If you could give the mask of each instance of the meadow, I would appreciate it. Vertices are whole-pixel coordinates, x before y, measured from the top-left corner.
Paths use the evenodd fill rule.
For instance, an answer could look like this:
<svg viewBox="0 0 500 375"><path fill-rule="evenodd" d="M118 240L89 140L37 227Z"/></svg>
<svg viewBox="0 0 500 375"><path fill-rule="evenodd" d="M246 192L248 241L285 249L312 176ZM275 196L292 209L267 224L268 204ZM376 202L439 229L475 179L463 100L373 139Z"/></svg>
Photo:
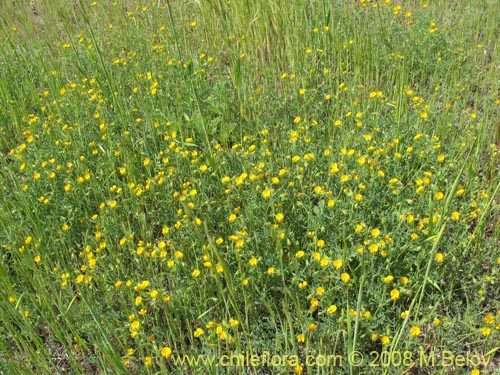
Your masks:
<svg viewBox="0 0 500 375"><path fill-rule="evenodd" d="M498 374L500 363L500 15L497 0L459 1L193 0L35 1L1 1L0 6L0 345L0 374Z"/></svg>

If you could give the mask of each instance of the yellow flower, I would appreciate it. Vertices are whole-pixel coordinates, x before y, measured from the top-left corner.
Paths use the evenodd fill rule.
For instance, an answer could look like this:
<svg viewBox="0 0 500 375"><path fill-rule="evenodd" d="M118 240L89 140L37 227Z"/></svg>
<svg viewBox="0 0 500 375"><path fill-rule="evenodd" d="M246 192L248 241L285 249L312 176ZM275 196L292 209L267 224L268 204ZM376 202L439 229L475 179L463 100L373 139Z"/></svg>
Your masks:
<svg viewBox="0 0 500 375"><path fill-rule="evenodd" d="M319 305L319 300L317 298L313 297L310 301L310 304L313 309L317 309Z"/></svg>
<svg viewBox="0 0 500 375"><path fill-rule="evenodd" d="M329 314L332 314L336 312L337 310L337 306L335 305L330 305L327 310L328 315Z"/></svg>
<svg viewBox="0 0 500 375"><path fill-rule="evenodd" d="M284 217L285 216L281 213L279 213L275 215L275 218L278 223L281 223L283 221Z"/></svg>
<svg viewBox="0 0 500 375"><path fill-rule="evenodd" d="M306 288L308 284L307 281L303 281L298 284L298 285L300 289L304 289Z"/></svg>
<svg viewBox="0 0 500 375"><path fill-rule="evenodd" d="M295 257L298 259L302 258L303 256L304 258L305 252L301 250L300 250L296 252Z"/></svg>
<svg viewBox="0 0 500 375"><path fill-rule="evenodd" d="M442 263L444 259L444 255L441 253L437 253L435 256L435 258L438 263Z"/></svg>
<svg viewBox="0 0 500 375"><path fill-rule="evenodd" d="M145 280L143 281L137 285L137 290L143 290L149 287L150 283L148 280Z"/></svg>
<svg viewBox="0 0 500 375"><path fill-rule="evenodd" d="M138 331L138 330L140 326L140 322L138 320L134 320L131 324L130 328L132 332L133 331Z"/></svg>
<svg viewBox="0 0 500 375"><path fill-rule="evenodd" d="M196 278L197 277L201 274L200 270L196 269L194 271L193 269L192 276Z"/></svg>
<svg viewBox="0 0 500 375"><path fill-rule="evenodd" d="M398 289L393 289L392 291L391 289L390 295L392 300L395 301L399 299L400 295L400 293Z"/></svg>
<svg viewBox="0 0 500 375"><path fill-rule="evenodd" d="M268 199L270 197L271 193L272 192L268 189L266 189L262 192L262 196L264 199Z"/></svg>
<svg viewBox="0 0 500 375"><path fill-rule="evenodd" d="M388 284L392 282L394 279L395 278L391 275L388 276L384 278L384 283Z"/></svg>
<svg viewBox="0 0 500 375"><path fill-rule="evenodd" d="M233 327L235 327L239 325L239 321L231 318L230 320L229 318L229 324Z"/></svg>
<svg viewBox="0 0 500 375"><path fill-rule="evenodd" d="M305 341L305 335L301 333L302 334L298 334L297 337L297 342L302 343L306 342Z"/></svg>
<svg viewBox="0 0 500 375"><path fill-rule="evenodd" d="M316 289L316 293L320 296L321 296L325 293L325 289L322 287L317 287Z"/></svg>
<svg viewBox="0 0 500 375"><path fill-rule="evenodd" d="M435 195L435 199L438 200L442 200L444 198L444 194L441 192L436 192Z"/></svg>
<svg viewBox="0 0 500 375"><path fill-rule="evenodd" d="M206 324L206 328L209 329L215 328L217 325L216 321L214 320L211 321Z"/></svg>
<svg viewBox="0 0 500 375"><path fill-rule="evenodd" d="M350 177L350 175L344 175L346 174L342 175L340 178L340 181L343 183L347 183L345 182L349 181Z"/></svg>
<svg viewBox="0 0 500 375"><path fill-rule="evenodd" d="M227 338L227 334L224 330L222 326L218 325L220 326L217 326L216 331L217 336L221 338L222 340L226 340Z"/></svg>
<svg viewBox="0 0 500 375"><path fill-rule="evenodd" d="M387 336L383 336L381 339L381 341L382 345L386 346L389 345L390 341L390 338Z"/></svg>
<svg viewBox="0 0 500 375"><path fill-rule="evenodd" d="M148 356L146 356L144 362L145 366L150 367L152 364L152 357Z"/></svg>
<svg viewBox="0 0 500 375"><path fill-rule="evenodd" d="M485 323L490 325L493 324L494 324L495 320L494 316L491 314L487 314L489 315L486 315L484 319Z"/></svg>
<svg viewBox="0 0 500 375"><path fill-rule="evenodd" d="M389 180L389 184L393 185L397 183L398 181L398 179L396 178L392 178L394 179Z"/></svg>
<svg viewBox="0 0 500 375"><path fill-rule="evenodd" d="M350 279L350 275L347 273L342 273L341 276L341 281L345 283L348 283Z"/></svg>
<svg viewBox="0 0 500 375"><path fill-rule="evenodd" d="M440 319L436 317L433 321L433 325L436 326L438 326L441 322L441 320Z"/></svg>
<svg viewBox="0 0 500 375"><path fill-rule="evenodd" d="M254 257L252 257L249 261L250 266L252 266L252 267L257 265L258 260Z"/></svg>
<svg viewBox="0 0 500 375"><path fill-rule="evenodd" d="M317 247L321 248L325 247L325 241L321 239L319 240L318 240L316 244L317 246Z"/></svg>
<svg viewBox="0 0 500 375"><path fill-rule="evenodd" d="M337 270L341 268L343 263L342 264L342 260L338 259L336 259L333 261L333 265Z"/></svg>
<svg viewBox="0 0 500 375"><path fill-rule="evenodd" d="M335 174L339 172L339 167L337 163L333 162L332 164L331 162L330 169L330 174Z"/></svg>
<svg viewBox="0 0 500 375"><path fill-rule="evenodd" d="M451 214L451 218L456 221L458 221L460 218L460 213L456 211L453 211Z"/></svg>
<svg viewBox="0 0 500 375"><path fill-rule="evenodd" d="M486 337L490 335L491 333L491 329L488 327L483 327L481 331L482 335Z"/></svg>
<svg viewBox="0 0 500 375"><path fill-rule="evenodd" d="M203 335L204 334L204 330L201 328L197 328L194 333L193 335L197 338Z"/></svg>
<svg viewBox="0 0 500 375"><path fill-rule="evenodd" d="M317 185L314 188L314 192L318 195L320 195L321 194L323 190L321 186Z"/></svg>
<svg viewBox="0 0 500 375"><path fill-rule="evenodd" d="M412 337L418 337L420 335L421 331L421 330L418 326L414 326L410 329L410 333Z"/></svg>
<svg viewBox="0 0 500 375"><path fill-rule="evenodd" d="M167 347L163 347L160 351L161 355L165 358L169 358L171 355L172 351L169 347L165 346Z"/></svg>

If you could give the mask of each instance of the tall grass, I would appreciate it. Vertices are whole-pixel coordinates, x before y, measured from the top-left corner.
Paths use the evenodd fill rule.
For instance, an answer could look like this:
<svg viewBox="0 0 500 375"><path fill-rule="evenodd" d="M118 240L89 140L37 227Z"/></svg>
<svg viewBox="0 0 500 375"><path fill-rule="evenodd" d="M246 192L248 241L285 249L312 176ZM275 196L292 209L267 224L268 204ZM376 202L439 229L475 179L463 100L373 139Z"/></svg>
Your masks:
<svg viewBox="0 0 500 375"><path fill-rule="evenodd" d="M24 4L5 2L0 5L0 143L1 149L0 248L0 372L5 373L43 374L266 373L434 373L488 374L498 371L500 237L499 198L499 18L494 2L290 1L76 1L69 3L42 0ZM267 354L280 362L223 367L223 355L255 355L262 359ZM309 360L337 353L344 360L329 367ZM215 363L178 362L183 355L213 358ZM462 355L477 355L462 366L456 359ZM447 352L455 356L450 366L442 361Z"/></svg>

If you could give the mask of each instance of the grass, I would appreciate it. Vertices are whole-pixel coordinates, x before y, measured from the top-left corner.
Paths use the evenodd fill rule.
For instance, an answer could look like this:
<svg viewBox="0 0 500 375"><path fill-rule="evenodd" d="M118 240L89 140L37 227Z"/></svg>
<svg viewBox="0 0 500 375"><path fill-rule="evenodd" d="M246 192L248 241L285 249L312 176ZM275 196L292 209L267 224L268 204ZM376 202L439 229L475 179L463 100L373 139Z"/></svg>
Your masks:
<svg viewBox="0 0 500 375"><path fill-rule="evenodd" d="M0 166L0 318L0 374L55 374L280 373L325 374L337 371L353 374L494 374L499 370L500 304L500 215L499 32L500 16L493 1L461 2L327 1L120 1L110 2L40 0L29 3L5 2L0 5Z"/></svg>

